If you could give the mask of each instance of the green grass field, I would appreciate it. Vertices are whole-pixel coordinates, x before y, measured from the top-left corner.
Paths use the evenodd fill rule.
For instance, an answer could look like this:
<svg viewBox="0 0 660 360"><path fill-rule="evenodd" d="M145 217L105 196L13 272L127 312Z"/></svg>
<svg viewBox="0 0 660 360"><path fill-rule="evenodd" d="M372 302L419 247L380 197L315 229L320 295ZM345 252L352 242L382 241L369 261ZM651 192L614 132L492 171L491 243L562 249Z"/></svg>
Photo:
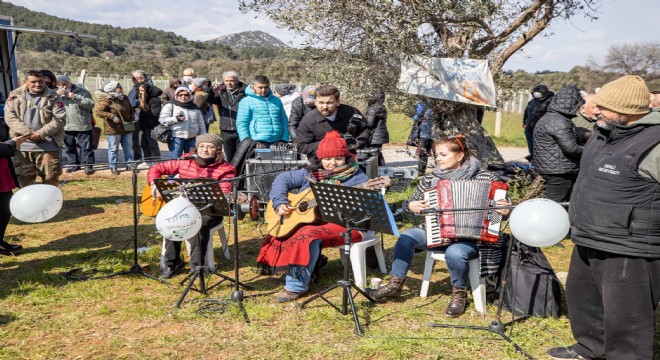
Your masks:
<svg viewBox="0 0 660 360"><path fill-rule="evenodd" d="M489 111L484 114L483 126L493 139L496 145L501 146L511 146L526 147L526 142L521 124L521 114L505 112L502 119L500 137L495 137L495 112ZM404 114L392 114L388 116L387 126L390 134L390 144L404 145L409 135L412 125L412 119Z"/></svg>
<svg viewBox="0 0 660 360"><path fill-rule="evenodd" d="M360 338L354 334L351 316L343 316L323 301L316 301L303 310L293 304L276 304L272 295L282 288L282 278L259 275L255 260L263 238L264 225L248 220L239 221L240 279L257 290L246 292L245 306L251 322L247 325L235 306L229 305L224 312L198 313L203 296L191 291L180 310L173 307L185 287L178 285L185 275L178 275L167 285L136 275L84 281L68 281L64 274L74 268L97 268L100 275L129 268L132 263L132 214L130 178L128 172L116 177L100 172L91 177L75 173L62 188L65 200L62 211L48 223L26 224L13 220L7 231L6 241L22 244L26 249L20 256L0 256L0 359L359 359L524 359L508 343L484 331L430 328L427 324L434 321L462 325L486 325L494 318L496 307L489 303L487 316L480 316L470 304L466 315L456 319L444 318L443 313L449 299L450 285L444 264L436 264L428 299L418 297L424 258L421 253L415 257L401 301L372 305L357 296L356 303L366 336ZM533 356L542 359L548 347L572 343L567 316L556 319L532 318L516 325L508 334ZM155 228L153 218L141 217L138 226L138 246L150 248L139 255L139 261L148 273L159 274L160 237ZM321 283L311 285L310 296L335 283L343 272L337 249L324 249L330 263L322 271ZM543 249L556 271L566 271L572 244L566 239L562 246ZM216 258L218 271L233 277L233 263L224 259L216 234ZM222 283L209 293L209 297L226 301L234 288ZM384 242L388 267L391 262L395 237L387 235ZM388 203L399 203L411 194L411 188L407 193L387 194ZM329 294L329 299L338 305L341 298L339 290ZM388 277L368 269L368 277ZM407 218L400 229L411 227L411 219ZM503 322L511 320L510 313L504 312ZM146 181L141 173L140 186Z"/></svg>

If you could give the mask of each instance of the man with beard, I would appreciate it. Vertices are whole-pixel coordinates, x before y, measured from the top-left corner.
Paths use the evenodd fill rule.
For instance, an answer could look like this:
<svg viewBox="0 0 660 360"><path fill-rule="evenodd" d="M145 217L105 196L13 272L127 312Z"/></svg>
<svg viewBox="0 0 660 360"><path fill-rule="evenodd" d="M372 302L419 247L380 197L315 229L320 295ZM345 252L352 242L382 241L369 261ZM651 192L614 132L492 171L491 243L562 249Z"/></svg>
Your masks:
<svg viewBox="0 0 660 360"><path fill-rule="evenodd" d="M604 85L594 97L594 113L598 118L594 134L584 148L579 175L570 202L571 237L575 244L569 268L566 286L566 295L571 328L576 343L570 346L548 349L548 355L555 359L652 359L656 326L655 313L660 297L660 209L660 137L660 112L649 112L649 90L640 76L627 75Z"/></svg>
<svg viewBox="0 0 660 360"><path fill-rule="evenodd" d="M354 144L349 144L349 147L358 148L364 148L369 144L370 132L362 115L358 110L348 105L340 104L340 92L334 85L325 85L318 87L315 91L315 104L316 108L305 115L298 126L297 135L295 142L298 146L298 151L306 155L311 162L316 158L316 151L320 142L324 137L326 133L332 130L336 130L345 137L348 135L354 139Z"/></svg>
<svg viewBox="0 0 660 360"><path fill-rule="evenodd" d="M147 179L152 189L153 198L160 197L153 180L165 175L170 176L178 175L182 178L210 178L217 180L235 177L235 168L224 159L222 151L222 139L217 135L207 133L196 137L197 158L186 160L172 160L156 164L149 169ZM190 264L191 268L204 265L214 268L214 264L204 263L208 252L213 251L209 230L222 223L222 217L202 216L202 227L197 236L201 237L198 242L196 238L189 239L190 247ZM164 239L161 257L162 278L169 279L185 267L180 256L181 242ZM220 184L223 193L227 194L231 193L231 182L225 182Z"/></svg>
<svg viewBox="0 0 660 360"><path fill-rule="evenodd" d="M245 83L241 82L239 74L235 71L228 71L223 74L223 84L218 85L213 87L213 94L209 94L210 96L208 102L217 106L220 119L220 135L223 140L225 154L228 161L231 161L236 151L238 145L239 139L236 126L236 119L239 101L245 97L245 90L247 86Z"/></svg>
<svg viewBox="0 0 660 360"><path fill-rule="evenodd" d="M594 113L594 109L593 94L587 94L583 96L584 104L580 106L579 110L574 119L572 120L576 127L578 139L578 144L584 145L588 139L592 136L593 132L593 128L597 119Z"/></svg>

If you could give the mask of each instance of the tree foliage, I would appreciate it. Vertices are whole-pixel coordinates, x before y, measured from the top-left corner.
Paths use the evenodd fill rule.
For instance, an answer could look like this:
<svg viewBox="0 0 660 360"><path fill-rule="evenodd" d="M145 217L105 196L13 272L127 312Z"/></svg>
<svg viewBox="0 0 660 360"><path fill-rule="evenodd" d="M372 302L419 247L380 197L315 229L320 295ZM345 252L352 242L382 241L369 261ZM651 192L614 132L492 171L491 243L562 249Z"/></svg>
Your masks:
<svg viewBox="0 0 660 360"><path fill-rule="evenodd" d="M614 45L609 48L603 63L599 65L598 63L592 60L589 64L597 69L622 75L638 75L644 78L648 81L655 80L660 78L660 42L649 42L647 43L630 43Z"/></svg>
<svg viewBox="0 0 660 360"><path fill-rule="evenodd" d="M327 49L321 53L329 62L324 62L314 72L322 82L332 82L350 90L354 98L366 97L374 90L383 89L393 95L403 95L394 91L402 59L416 55L435 57L465 57L489 60L492 73L497 75L506 61L517 51L539 34L556 18L568 19L578 16L592 17L598 0L478 0L467 1L451 0L338 0L316 1L278 0L240 0L240 9L265 14L278 24L308 37L307 45L313 49ZM502 161L493 144L476 121L473 107L444 101L431 101L431 105L438 116L440 128L445 131L468 133L482 160ZM404 96L388 103L410 107L412 98Z"/></svg>

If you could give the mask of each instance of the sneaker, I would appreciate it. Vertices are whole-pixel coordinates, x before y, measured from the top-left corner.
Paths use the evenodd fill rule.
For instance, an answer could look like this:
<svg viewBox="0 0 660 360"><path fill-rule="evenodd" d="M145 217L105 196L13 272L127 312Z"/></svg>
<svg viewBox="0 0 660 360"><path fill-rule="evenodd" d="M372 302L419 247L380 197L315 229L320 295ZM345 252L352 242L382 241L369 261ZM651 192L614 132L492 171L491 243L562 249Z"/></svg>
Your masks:
<svg viewBox="0 0 660 360"><path fill-rule="evenodd" d="M91 175L95 173L95 169L94 171L92 167L86 167L84 171L85 175Z"/></svg>
<svg viewBox="0 0 660 360"><path fill-rule="evenodd" d="M78 170L79 169L78 166L75 166L71 167L67 167L65 171L67 173L72 173Z"/></svg>
<svg viewBox="0 0 660 360"><path fill-rule="evenodd" d="M547 354L553 359L585 359L585 358L576 353L571 347L555 347L547 350Z"/></svg>
<svg viewBox="0 0 660 360"><path fill-rule="evenodd" d="M6 247L0 246L0 254L5 255L12 255L20 253L23 249L24 248L20 245L13 244L9 244Z"/></svg>
<svg viewBox="0 0 660 360"><path fill-rule="evenodd" d="M137 169L143 170L148 169L149 169L149 164L145 163L147 162L143 162L137 165Z"/></svg>
<svg viewBox="0 0 660 360"><path fill-rule="evenodd" d="M293 301L299 298L307 292L298 293L289 291L286 288L276 294L276 302L281 303L283 303Z"/></svg>
<svg viewBox="0 0 660 360"><path fill-rule="evenodd" d="M118 175L121 173L115 168L111 168L111 171L112 175Z"/></svg>
<svg viewBox="0 0 660 360"><path fill-rule="evenodd" d="M179 263L171 267L170 266L166 266L162 271L161 278L165 279L169 279L181 272L184 269L185 265L184 263Z"/></svg>

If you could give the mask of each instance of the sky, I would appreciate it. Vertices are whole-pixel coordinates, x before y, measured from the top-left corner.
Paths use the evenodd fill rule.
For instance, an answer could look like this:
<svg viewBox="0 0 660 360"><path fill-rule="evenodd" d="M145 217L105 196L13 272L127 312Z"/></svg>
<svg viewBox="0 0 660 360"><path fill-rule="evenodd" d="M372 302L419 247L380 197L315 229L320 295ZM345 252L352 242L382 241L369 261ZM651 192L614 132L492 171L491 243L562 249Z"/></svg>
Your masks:
<svg viewBox="0 0 660 360"><path fill-rule="evenodd" d="M68 19L124 27L143 26L173 32L192 40L209 40L223 35L250 30L261 30L276 37L290 45L299 45L304 39L287 30L278 28L270 19L253 13L243 14L238 10L238 0L195 0L191 1L153 0L59 0L55 2L44 0L11 0L7 2L33 10ZM610 45L658 41L660 37L660 22L657 17L660 12L660 2L656 0L602 0L598 12L598 20L593 21L580 17L567 22L559 18L543 33L552 35L548 37L538 36L508 60L504 67L507 71L520 69L530 72L547 70L558 71L568 71L575 66L586 64L589 59L602 62Z"/></svg>

